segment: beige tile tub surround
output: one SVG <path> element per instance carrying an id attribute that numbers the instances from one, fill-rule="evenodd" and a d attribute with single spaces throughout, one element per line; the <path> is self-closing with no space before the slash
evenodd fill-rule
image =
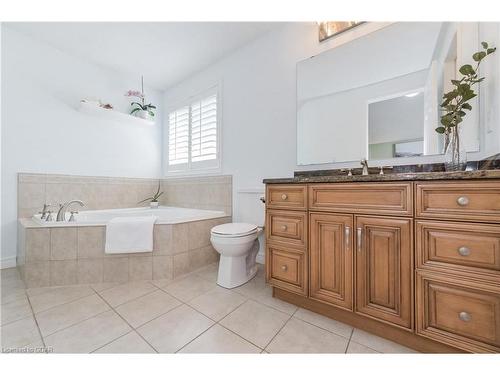
<path id="1" fill-rule="evenodd" d="M 217 261 L 218 255 L 210 243 L 210 227 L 231 221 L 230 217 L 221 218 L 204 220 L 178 224 L 156 224 L 154 230 L 154 249 L 152 253 L 125 254 L 108 255 L 104 253 L 105 237 L 105 226 L 99 226 L 45 228 L 31 227 L 29 219 L 20 219 L 18 261 L 22 276 L 28 288 L 77 284 L 93 284 L 115 282 L 123 283 L 128 281 L 170 279 L 176 278 Z"/>
<path id="2" fill-rule="evenodd" d="M 80 199 L 85 203 L 85 207 L 78 207 L 79 210 L 87 210 L 121 208 L 138 207 L 137 202 L 153 195 L 158 185 L 158 179 L 132 178 L 80 176 L 46 174 L 18 173 L 18 218 L 30 217 L 41 210 L 44 203 L 52 204 L 51 211 L 58 212 L 57 204 L 63 203 L 73 199 Z"/>
<path id="3" fill-rule="evenodd" d="M 162 179 L 162 189 L 165 193 L 160 200 L 162 205 L 166 205 L 180 207 L 204 209 L 224 211 L 227 215 L 232 215 L 232 175 L 224 175 L 222 176 L 215 176 L 172 178 Z"/>
<path id="4" fill-rule="evenodd" d="M 74 199 L 80 199 L 85 203 L 85 207 L 78 207 L 79 210 L 89 210 L 137 207 L 139 201 L 151 196 L 155 193 L 158 185 L 158 179 L 137 178 L 105 177 L 26 173 L 18 173 L 18 218 L 30 217 L 41 210 L 44 203 L 52 204 L 51 211 L 57 211 L 57 204 Z M 223 176 L 190 177 L 182 178 L 170 178 L 160 180 L 163 193 L 160 204 L 181 207 L 217 210 L 223 211 L 229 215 L 232 215 L 232 175 Z M 141 205 L 147 206 L 147 202 Z"/>

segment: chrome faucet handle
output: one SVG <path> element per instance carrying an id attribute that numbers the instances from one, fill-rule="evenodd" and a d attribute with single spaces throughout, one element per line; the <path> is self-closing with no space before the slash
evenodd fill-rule
<path id="1" fill-rule="evenodd" d="M 41 216 L 40 219 L 45 219 L 47 215 L 48 210 L 47 209 L 52 206 L 51 205 L 46 203 L 45 204 L 44 202 L 42 211 L 37 212 L 42 215 Z"/>
<path id="2" fill-rule="evenodd" d="M 380 170 L 379 174 L 381 175 L 384 175 L 384 169 L 393 169 L 393 166 L 381 166 L 380 167 L 379 166 Z"/>
<path id="3" fill-rule="evenodd" d="M 52 212 L 53 211 L 48 210 L 46 213 L 45 221 L 48 222 L 53 221 Z"/>
<path id="4" fill-rule="evenodd" d="M 344 172 L 348 171 L 347 172 L 347 176 L 351 176 L 353 175 L 352 172 L 352 168 L 343 168 L 339 171 Z"/>
<path id="5" fill-rule="evenodd" d="M 367 159 L 362 159 L 360 162 L 361 165 L 363 166 L 362 171 L 362 175 L 368 175 L 369 173 L 368 167 L 368 163 Z"/>
<path id="6" fill-rule="evenodd" d="M 71 214 L 69 219 L 68 220 L 69 222 L 73 222 L 77 220 L 75 218 L 74 215 L 80 213 L 77 211 L 70 211 Z"/>
<path id="7" fill-rule="evenodd" d="M 60 205 L 59 212 L 58 210 L 56 221 L 65 221 L 65 217 L 66 211 L 69 206 L 74 203 L 78 203 L 79 205 L 83 207 L 84 205 L 84 203 L 80 200 L 72 200 Z"/>

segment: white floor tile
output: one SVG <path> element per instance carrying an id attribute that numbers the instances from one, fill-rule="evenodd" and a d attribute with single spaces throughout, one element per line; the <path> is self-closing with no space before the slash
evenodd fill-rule
<path id="1" fill-rule="evenodd" d="M 111 354 L 115 353 L 119 354 L 134 353 L 156 353 L 154 349 L 143 339 L 134 331 L 133 331 L 115 340 L 101 348 L 95 351 L 94 353 L 104 353 Z"/>
<path id="2" fill-rule="evenodd" d="M 249 300 L 219 322 L 220 324 L 241 336 L 247 340 L 261 348 L 264 348 L 282 327 L 289 318 L 288 315 L 274 309 L 251 300 Z"/>
<path id="3" fill-rule="evenodd" d="M 273 353 L 345 353 L 349 339 L 332 333 L 295 318 L 291 318 L 266 348 L 266 351 Z"/>
<path id="4" fill-rule="evenodd" d="M 198 337 L 182 349 L 179 353 L 260 353 L 261 349 L 253 345 L 247 341 L 223 327 L 217 324 L 212 327 L 207 331 Z"/>
<path id="5" fill-rule="evenodd" d="M 190 307 L 186 305 L 182 305 L 142 326 L 137 330 L 144 339 L 156 349 L 159 353 L 174 353 L 209 328 L 214 322 Z"/>

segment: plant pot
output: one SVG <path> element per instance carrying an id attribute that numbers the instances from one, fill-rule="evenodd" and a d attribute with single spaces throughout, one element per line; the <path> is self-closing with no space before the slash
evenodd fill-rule
<path id="1" fill-rule="evenodd" d="M 150 201 L 150 208 L 158 208 L 159 204 L 159 202 L 155 201 L 157 202 L 152 201 L 151 203 Z"/>
<path id="2" fill-rule="evenodd" d="M 135 116 L 146 120 L 152 120 L 152 117 L 148 111 L 142 110 L 140 110 L 135 112 Z"/>
<path id="3" fill-rule="evenodd" d="M 467 155 L 466 151 L 465 146 L 462 140 L 462 131 L 460 126 L 452 127 L 449 133 L 445 135 L 445 171 L 461 171 L 466 169 L 467 161 Z"/>

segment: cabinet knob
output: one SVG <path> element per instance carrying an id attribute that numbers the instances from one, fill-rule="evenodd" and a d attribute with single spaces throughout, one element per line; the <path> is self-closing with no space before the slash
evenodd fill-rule
<path id="1" fill-rule="evenodd" d="M 281 197 L 282 200 L 286 200 L 288 198 L 287 194 L 282 194 Z"/>
<path id="2" fill-rule="evenodd" d="M 459 319 L 465 322 L 469 322 L 472 318 L 470 314 L 466 312 L 460 312 L 459 315 Z"/>
<path id="3" fill-rule="evenodd" d="M 283 271 L 287 271 L 288 267 L 286 265 L 282 265 L 281 268 Z"/>
<path id="4" fill-rule="evenodd" d="M 462 256 L 469 256 L 471 252 L 472 251 L 468 248 L 464 246 L 463 246 L 458 249 L 458 253 Z"/>
<path id="5" fill-rule="evenodd" d="M 287 230 L 287 226 L 286 225 L 282 225 L 281 228 L 284 232 L 285 231 Z"/>
<path id="6" fill-rule="evenodd" d="M 467 206 L 469 203 L 469 198 L 465 196 L 461 196 L 457 198 L 457 204 L 463 207 L 463 206 Z"/>

